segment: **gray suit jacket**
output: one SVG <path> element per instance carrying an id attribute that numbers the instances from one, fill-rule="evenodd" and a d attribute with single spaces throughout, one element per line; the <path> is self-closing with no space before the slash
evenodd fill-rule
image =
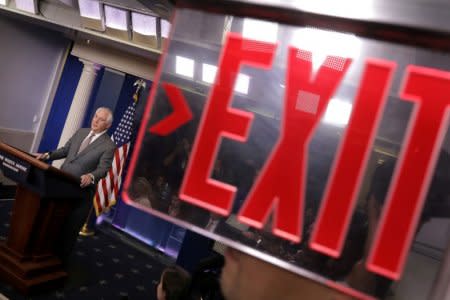
<path id="1" fill-rule="evenodd" d="M 90 128 L 82 128 L 77 131 L 69 140 L 64 147 L 58 149 L 50 153 L 49 159 L 52 160 L 66 158 L 60 169 L 77 177 L 79 177 L 84 174 L 90 173 L 94 175 L 95 179 L 95 185 L 101 178 L 105 177 L 111 166 L 116 146 L 109 136 L 105 133 L 99 137 L 93 142 L 86 147 L 83 151 L 77 154 L 79 148 L 82 142 L 90 132 Z"/>

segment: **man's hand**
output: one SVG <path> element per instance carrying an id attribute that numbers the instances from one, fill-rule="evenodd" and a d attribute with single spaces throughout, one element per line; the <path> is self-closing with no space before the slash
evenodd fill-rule
<path id="1" fill-rule="evenodd" d="M 80 186 L 81 187 L 83 188 L 88 186 L 92 184 L 94 184 L 94 178 L 92 174 L 85 174 L 80 177 L 81 181 Z"/>
<path id="2" fill-rule="evenodd" d="M 49 154 L 48 152 L 46 153 L 38 153 L 36 154 L 36 158 L 39 160 L 44 161 L 49 159 Z"/>

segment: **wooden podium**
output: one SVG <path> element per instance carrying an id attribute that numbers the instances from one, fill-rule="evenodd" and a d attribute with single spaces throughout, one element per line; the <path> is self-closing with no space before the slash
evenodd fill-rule
<path id="1" fill-rule="evenodd" d="M 0 141 L 0 168 L 6 176 L 17 183 L 17 189 L 11 217 L 9 232 L 6 242 L 0 243 L 0 279 L 10 284 L 24 294 L 32 293 L 62 286 L 67 275 L 62 266 L 60 259 L 55 255 L 56 243 L 65 218 L 71 209 L 71 202 L 80 198 L 81 189 L 79 185 L 79 179 L 36 159 L 32 156 Z"/>

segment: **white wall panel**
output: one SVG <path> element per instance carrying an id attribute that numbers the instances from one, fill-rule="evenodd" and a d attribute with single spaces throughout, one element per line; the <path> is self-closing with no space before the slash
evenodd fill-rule
<path id="1" fill-rule="evenodd" d="M 58 84 L 59 74 L 69 41 L 60 34 L 13 19 L 2 17 L 0 21 L 0 110 L 0 127 L 29 132 L 37 132 L 42 117 L 46 118 L 45 112 L 53 97 L 54 86 Z"/>

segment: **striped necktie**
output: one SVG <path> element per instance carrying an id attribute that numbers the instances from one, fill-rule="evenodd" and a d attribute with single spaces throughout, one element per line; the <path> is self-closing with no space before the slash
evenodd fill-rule
<path id="1" fill-rule="evenodd" d="M 95 135 L 94 133 L 90 133 L 83 141 L 81 144 L 77 154 L 79 154 L 81 152 L 90 144 L 92 140 Z"/>

